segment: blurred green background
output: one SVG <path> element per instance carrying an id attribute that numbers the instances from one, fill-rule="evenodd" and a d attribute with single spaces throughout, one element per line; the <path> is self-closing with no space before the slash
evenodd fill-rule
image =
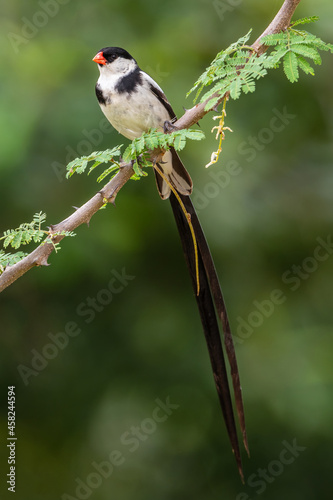
<path id="1" fill-rule="evenodd" d="M 217 266 L 235 338 L 247 420 L 251 459 L 243 455 L 246 484 L 241 485 L 222 419 L 201 326 L 169 204 L 158 199 L 152 174 L 140 182 L 129 182 L 118 196 L 116 209 L 111 206 L 93 217 L 89 227 L 79 227 L 77 237 L 63 241 L 60 253 L 51 255 L 50 267 L 32 270 L 1 294 L 1 407 L 0 422 L 1 498 L 11 498 L 6 488 L 7 460 L 7 385 L 16 385 L 17 435 L 17 500 L 90 499 L 94 500 L 209 499 L 287 498 L 299 500 L 331 498 L 332 428 L 332 290 L 333 260 L 331 242 L 333 215 L 332 122 L 332 58 L 326 52 L 314 78 L 302 74 L 299 84 L 289 84 L 280 69 L 259 82 L 255 93 L 228 104 L 226 124 L 234 131 L 227 134 L 221 160 L 209 170 L 203 168 L 218 145 L 209 130 L 216 124 L 209 115 L 200 123 L 208 140 L 189 145 L 182 155 L 196 186 L 193 197 Z M 95 174 L 64 180 L 64 165 L 74 157 L 128 142 L 108 127 L 93 92 L 99 71 L 91 59 L 100 48 L 110 45 L 125 47 L 163 88 L 178 115 L 192 103 L 184 95 L 217 52 L 253 28 L 253 42 L 276 13 L 282 2 L 242 2 L 123 0 L 19 2 L 2 2 L 0 55 L 1 231 L 30 220 L 36 211 L 46 211 L 49 224 L 59 222 L 98 191 Z M 307 28 L 325 40 L 331 41 L 332 9 L 331 0 L 303 0 L 295 17 L 320 15 L 320 22 Z M 50 359 L 23 380 L 17 371 L 20 364 L 30 368 L 35 354 L 46 352 Z M 151 420 L 158 401 L 167 401 L 179 406 L 161 423 Z M 117 465 L 98 476 L 93 464 L 108 461 L 116 449 L 122 456 Z M 72 329 L 76 333 L 62 349 L 54 347 L 52 336 Z M 115 282 L 120 292 L 111 296 L 104 291 L 117 272 L 133 278 Z M 96 300 L 98 311 L 87 313 L 88 301 Z M 140 438 L 132 438 L 136 427 L 141 428 Z M 287 449 L 297 443 L 294 455 Z M 273 120 L 280 112 L 284 120 Z M 279 303 L 271 303 L 279 292 Z"/>

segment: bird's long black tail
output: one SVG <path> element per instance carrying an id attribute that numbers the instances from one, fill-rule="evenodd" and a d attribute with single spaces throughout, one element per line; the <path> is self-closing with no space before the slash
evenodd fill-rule
<path id="1" fill-rule="evenodd" d="M 243 474 L 240 451 L 226 368 L 216 312 L 222 324 L 225 347 L 230 366 L 232 382 L 234 390 L 238 418 L 245 448 L 249 454 L 246 432 L 243 404 L 238 370 L 233 341 L 221 288 L 210 251 L 198 218 L 192 203 L 188 196 L 179 195 L 191 219 L 197 243 L 200 291 L 197 295 L 197 279 L 194 246 L 192 236 L 188 222 L 175 195 L 171 193 L 170 200 L 181 240 L 186 261 L 190 274 L 207 344 L 215 382 L 228 434 L 242 480 Z"/>

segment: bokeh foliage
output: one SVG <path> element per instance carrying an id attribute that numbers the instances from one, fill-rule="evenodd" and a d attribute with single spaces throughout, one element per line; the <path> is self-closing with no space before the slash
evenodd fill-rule
<path id="1" fill-rule="evenodd" d="M 92 462 L 106 460 L 112 450 L 121 449 L 127 459 L 89 496 L 93 499 L 192 499 L 257 498 L 259 486 L 241 485 L 225 433 L 200 324 L 168 202 L 159 201 L 151 174 L 139 182 L 129 182 L 118 196 L 116 207 L 108 207 L 93 218 L 89 227 L 78 228 L 77 237 L 63 241 L 61 253 L 51 255 L 49 268 L 32 270 L 1 295 L 1 474 L 7 473 L 6 424 L 6 387 L 17 384 L 17 500 L 56 500 L 65 492 L 75 497 L 75 477 L 84 480 L 93 471 Z M 226 123 L 234 132 L 228 133 L 218 165 L 204 169 L 217 145 L 209 130 L 216 124 L 209 115 L 200 123 L 208 139 L 191 144 L 181 153 L 196 185 L 193 197 L 217 264 L 236 341 L 252 457 L 243 461 L 247 479 L 261 469 L 280 471 L 273 463 L 278 460 L 285 441 L 306 447 L 295 460 L 265 483 L 265 498 L 330 499 L 330 462 L 332 458 L 332 289 L 333 258 L 328 249 L 326 260 L 314 259 L 314 252 L 321 241 L 330 242 L 332 222 L 332 63 L 330 54 L 323 54 L 323 65 L 316 69 L 316 77 L 301 75 L 299 84 L 290 84 L 280 69 L 260 81 L 256 92 L 228 104 Z M 92 175 L 65 180 L 64 165 L 78 155 L 87 155 L 125 141 L 106 124 L 93 92 L 98 71 L 91 59 L 100 48 L 110 45 L 124 46 L 164 89 L 178 116 L 192 103 L 184 95 L 218 52 L 253 27 L 253 41 L 280 7 L 280 2 L 242 2 L 122 0 L 70 1 L 56 4 L 59 11 L 15 50 L 7 33 L 22 34 L 23 18 L 32 21 L 42 8 L 39 2 L 13 2 L 2 4 L 0 58 L 1 230 L 17 226 L 40 210 L 47 212 L 49 224 L 62 220 L 99 189 Z M 70 328 L 69 323 L 76 323 L 81 332 L 25 386 L 16 368 L 19 364 L 30 366 L 33 348 L 40 353 L 53 335 Z M 132 452 L 119 442 L 122 434 L 151 416 L 158 398 L 163 401 L 167 396 L 180 407 Z M 332 2 L 304 0 L 297 10 L 297 17 L 317 15 L 321 18 L 311 31 L 330 43 Z M 116 281 L 118 292 L 110 297 L 101 291 L 125 268 L 129 285 Z M 104 300 L 94 315 L 82 315 L 90 298 Z M 268 309 L 276 290 L 284 300 Z"/>

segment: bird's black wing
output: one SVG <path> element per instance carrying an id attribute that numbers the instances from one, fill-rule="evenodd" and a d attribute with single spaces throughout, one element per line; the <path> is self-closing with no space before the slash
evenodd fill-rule
<path id="1" fill-rule="evenodd" d="M 172 162 L 173 172 L 168 176 L 171 183 L 179 190 L 182 184 L 183 189 L 181 192 L 187 195 L 192 194 L 192 181 L 190 176 L 174 148 L 169 148 L 172 156 Z M 172 108 L 172 107 L 164 93 L 151 78 L 147 75 L 149 79 L 149 86 L 151 91 L 168 112 L 170 117 L 170 121 L 176 120 L 176 116 Z M 163 193 L 164 182 L 157 171 L 154 170 L 158 191 L 162 199 L 166 199 L 169 195 L 170 189 L 165 197 Z M 174 175 L 178 175 L 178 181 L 174 180 Z M 158 164 L 159 168 L 163 170 L 162 166 Z"/>
<path id="2" fill-rule="evenodd" d="M 164 93 L 160 88 L 152 83 L 149 84 L 151 92 L 155 95 L 160 102 L 166 109 L 168 112 L 170 116 L 170 120 L 172 120 L 176 118 L 176 116 L 172 108 L 172 107 Z"/>

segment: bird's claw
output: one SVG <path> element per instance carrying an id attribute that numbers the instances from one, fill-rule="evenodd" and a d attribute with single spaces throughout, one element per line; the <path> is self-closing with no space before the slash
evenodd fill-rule
<path id="1" fill-rule="evenodd" d="M 178 130 L 176 126 L 173 125 L 171 121 L 166 120 L 164 123 L 164 133 L 169 133 L 173 131 Z"/>

